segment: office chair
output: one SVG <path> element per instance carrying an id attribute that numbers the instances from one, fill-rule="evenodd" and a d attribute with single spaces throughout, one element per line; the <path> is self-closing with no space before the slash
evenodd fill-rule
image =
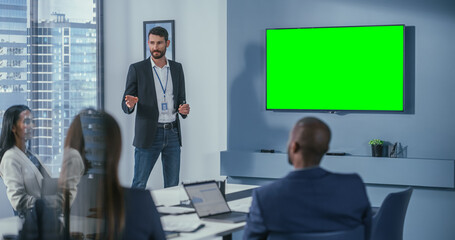
<path id="1" fill-rule="evenodd" d="M 24 217 L 22 228 L 19 233 L 19 237 L 16 239 L 27 240 L 43 239 L 48 240 L 63 240 L 62 231 L 63 225 L 59 218 L 58 208 L 54 208 L 47 205 L 46 201 L 42 199 L 37 199 L 35 203 L 33 208 L 27 210 Z"/>
<path id="2" fill-rule="evenodd" d="M 353 229 L 342 231 L 325 232 L 319 233 L 285 233 L 273 232 L 268 236 L 267 240 L 365 240 L 364 226 L 360 225 Z"/>
<path id="3" fill-rule="evenodd" d="M 381 206 L 378 211 L 373 217 L 371 240 L 403 240 L 403 229 L 405 217 L 408 205 L 413 189 L 409 187 L 405 190 L 400 192 L 390 193 L 384 200 Z"/>

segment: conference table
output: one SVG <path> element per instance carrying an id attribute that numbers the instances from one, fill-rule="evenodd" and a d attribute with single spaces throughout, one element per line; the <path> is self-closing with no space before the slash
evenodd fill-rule
<path id="1" fill-rule="evenodd" d="M 232 233 L 243 229 L 245 222 L 235 223 L 225 223 L 200 220 L 195 212 L 190 214 L 172 215 L 166 215 L 161 217 L 164 229 L 166 229 L 166 225 L 168 218 L 173 218 L 172 222 L 176 220 L 183 223 L 202 223 L 204 226 L 196 231 L 189 233 L 180 233 L 178 237 L 171 238 L 177 240 L 210 239 L 217 237 L 223 237 L 223 239 L 230 239 Z M 253 185 L 231 184 L 227 184 L 225 192 L 229 207 L 234 211 L 244 212 L 248 212 L 252 201 L 251 194 L 252 190 L 258 186 Z M 152 191 L 152 195 L 157 206 L 168 206 L 179 205 L 182 200 L 186 200 L 187 198 L 186 194 L 181 186 L 174 187 L 157 190 Z"/>
<path id="2" fill-rule="evenodd" d="M 230 239 L 232 233 L 243 229 L 245 222 L 235 223 L 224 223 L 200 220 L 196 213 L 173 215 L 163 215 L 161 218 L 164 229 L 167 223 L 199 223 L 204 226 L 193 232 L 182 232 L 171 238 L 177 240 L 181 240 L 212 239 L 216 237 L 223 237 L 223 239 Z M 253 185 L 231 184 L 226 184 L 226 188 L 225 192 L 228 203 L 232 211 L 248 212 L 251 201 L 251 191 L 258 186 Z M 182 186 L 179 186 L 151 191 L 152 196 L 157 206 L 172 206 L 179 205 L 188 198 Z M 0 218 L 0 237 L 7 235 L 17 235 L 22 223 L 21 219 L 17 217 Z M 94 219 L 84 218 L 77 216 L 70 216 L 71 231 L 78 231 L 77 226 L 81 226 L 81 224 L 94 226 L 94 224 L 89 222 L 95 221 Z"/>

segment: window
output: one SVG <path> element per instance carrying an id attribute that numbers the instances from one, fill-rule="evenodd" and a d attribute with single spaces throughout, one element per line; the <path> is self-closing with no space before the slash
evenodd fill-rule
<path id="1" fill-rule="evenodd" d="M 97 32 L 101 32 L 101 23 L 96 20 L 100 10 L 96 7 L 101 5 L 103 0 L 16 0 L 12 1 L 0 0 L 0 125 L 3 119 L 3 113 L 9 107 L 16 104 L 24 104 L 30 107 L 36 119 L 34 137 L 29 144 L 32 152 L 36 153 L 52 172 L 53 177 L 57 177 L 61 163 L 65 134 L 75 114 L 87 107 L 102 109 L 102 92 L 99 88 L 102 84 L 102 59 L 97 52 L 101 52 L 102 39 Z M 30 11 L 39 12 L 35 19 L 30 19 Z M 95 79 L 95 81 L 81 81 L 81 75 L 85 79 Z"/>

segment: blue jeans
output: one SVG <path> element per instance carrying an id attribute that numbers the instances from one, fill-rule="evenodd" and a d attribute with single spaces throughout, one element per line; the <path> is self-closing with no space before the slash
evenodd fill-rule
<path id="1" fill-rule="evenodd" d="M 160 154 L 161 154 L 161 158 L 163 167 L 164 187 L 170 187 L 178 185 L 179 181 L 180 161 L 180 147 L 177 128 L 168 129 L 158 128 L 156 134 L 152 147 L 148 148 L 135 148 L 135 157 L 134 176 L 132 186 L 132 188 L 138 188 L 145 189 L 149 176 Z"/>

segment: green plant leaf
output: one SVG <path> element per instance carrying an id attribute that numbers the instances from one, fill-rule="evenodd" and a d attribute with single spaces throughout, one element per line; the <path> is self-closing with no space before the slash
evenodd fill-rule
<path id="1" fill-rule="evenodd" d="M 369 141 L 369 144 L 372 145 L 382 145 L 383 143 L 383 141 L 379 139 L 373 139 Z"/>

